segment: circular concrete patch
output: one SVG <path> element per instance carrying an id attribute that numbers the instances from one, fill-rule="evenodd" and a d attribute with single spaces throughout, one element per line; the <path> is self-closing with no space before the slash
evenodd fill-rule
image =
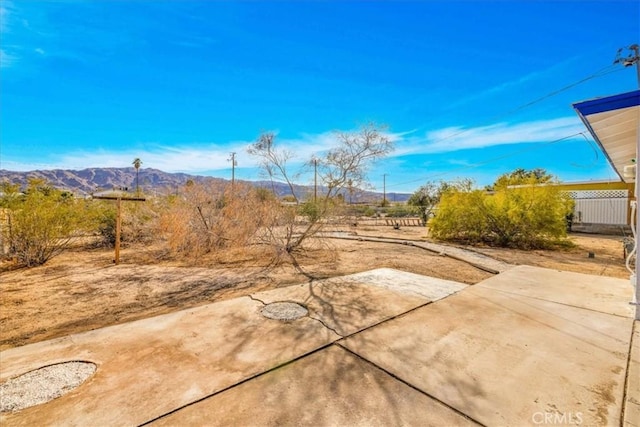
<path id="1" fill-rule="evenodd" d="M 307 315 L 308 311 L 305 307 L 297 303 L 291 302 L 275 302 L 266 305 L 261 311 L 262 315 L 270 319 L 281 320 L 285 321 L 298 319 Z"/>
<path id="2" fill-rule="evenodd" d="M 0 384 L 0 412 L 16 411 L 40 404 L 48 402 L 71 391 L 79 386 L 96 372 L 96 367 L 95 363 L 74 361 L 46 366 L 26 373 L 6 381 Z"/>

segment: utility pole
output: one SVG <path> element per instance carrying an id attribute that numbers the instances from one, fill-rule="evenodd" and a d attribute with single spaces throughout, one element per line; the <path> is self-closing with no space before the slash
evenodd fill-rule
<path id="1" fill-rule="evenodd" d="M 313 161 L 314 163 L 314 203 L 318 202 L 317 201 L 317 162 L 318 162 L 317 158 L 314 157 Z"/>
<path id="2" fill-rule="evenodd" d="M 227 160 L 232 162 L 232 178 L 231 180 L 232 184 L 232 188 L 233 188 L 235 181 L 235 167 L 237 166 L 237 162 L 235 158 L 236 154 L 237 153 L 234 152 L 230 153 L 230 158 Z"/>
<path id="3" fill-rule="evenodd" d="M 386 176 L 389 174 L 383 174 L 383 200 L 382 204 L 384 208 L 386 205 Z"/>
<path id="4" fill-rule="evenodd" d="M 625 48 L 619 48 L 613 64 L 621 64 L 625 67 L 636 65 L 637 78 L 639 89 L 640 87 L 640 46 L 637 44 L 633 44 Z M 621 55 L 624 49 L 629 50 L 629 54 L 625 57 Z"/>

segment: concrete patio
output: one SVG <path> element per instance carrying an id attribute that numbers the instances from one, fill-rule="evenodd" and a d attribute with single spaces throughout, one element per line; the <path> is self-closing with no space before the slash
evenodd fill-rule
<path id="1" fill-rule="evenodd" d="M 97 372 L 76 389 L 48 403 L 0 415 L 2 425 L 356 425 L 609 425 L 640 426 L 640 325 L 633 323 L 632 287 L 624 280 L 522 266 L 513 268 L 473 286 L 387 269 L 378 270 L 275 290 L 0 352 L 0 382 L 40 367 L 67 361 L 89 361 L 97 364 Z M 282 321 L 265 318 L 260 312 L 267 304 L 280 301 L 295 302 L 307 308 L 309 314 L 296 320 Z"/>

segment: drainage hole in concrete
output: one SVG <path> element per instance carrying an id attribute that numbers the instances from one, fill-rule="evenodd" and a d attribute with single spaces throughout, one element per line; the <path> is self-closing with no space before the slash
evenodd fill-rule
<path id="1" fill-rule="evenodd" d="M 271 319 L 287 321 L 298 319 L 307 315 L 308 311 L 305 307 L 297 303 L 291 302 L 275 302 L 266 305 L 261 311 L 261 314 L 265 317 Z"/>
<path id="2" fill-rule="evenodd" d="M 0 412 L 16 411 L 47 402 L 66 394 L 79 386 L 96 372 L 96 365 L 92 362 L 72 361 L 46 366 L 10 379 L 0 384 Z"/>

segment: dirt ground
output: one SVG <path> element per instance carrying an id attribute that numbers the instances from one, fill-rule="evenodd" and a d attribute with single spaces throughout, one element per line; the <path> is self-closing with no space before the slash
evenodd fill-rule
<path id="1" fill-rule="evenodd" d="M 269 268 L 250 256 L 242 255 L 214 263 L 203 260 L 193 267 L 192 263 L 162 260 L 160 248 L 140 246 L 125 247 L 121 252 L 121 265 L 113 265 L 113 251 L 108 249 L 75 249 L 52 259 L 42 267 L 0 272 L 0 350 L 178 310 L 240 296 L 259 291 L 319 279 L 385 267 L 472 284 L 488 278 L 491 274 L 465 263 L 412 246 L 373 242 L 329 239 L 325 246 L 310 251 L 299 260 L 305 275 L 288 264 Z M 515 265 L 523 264 L 626 279 L 629 275 L 624 266 L 622 238 L 612 236 L 576 235 L 570 237 L 575 244 L 575 248 L 551 251 L 527 251 L 475 247 L 470 249 Z M 425 228 L 405 227 L 398 230 L 388 227 L 361 227 L 348 230 L 361 236 L 391 237 L 397 239 L 426 240 Z"/>

